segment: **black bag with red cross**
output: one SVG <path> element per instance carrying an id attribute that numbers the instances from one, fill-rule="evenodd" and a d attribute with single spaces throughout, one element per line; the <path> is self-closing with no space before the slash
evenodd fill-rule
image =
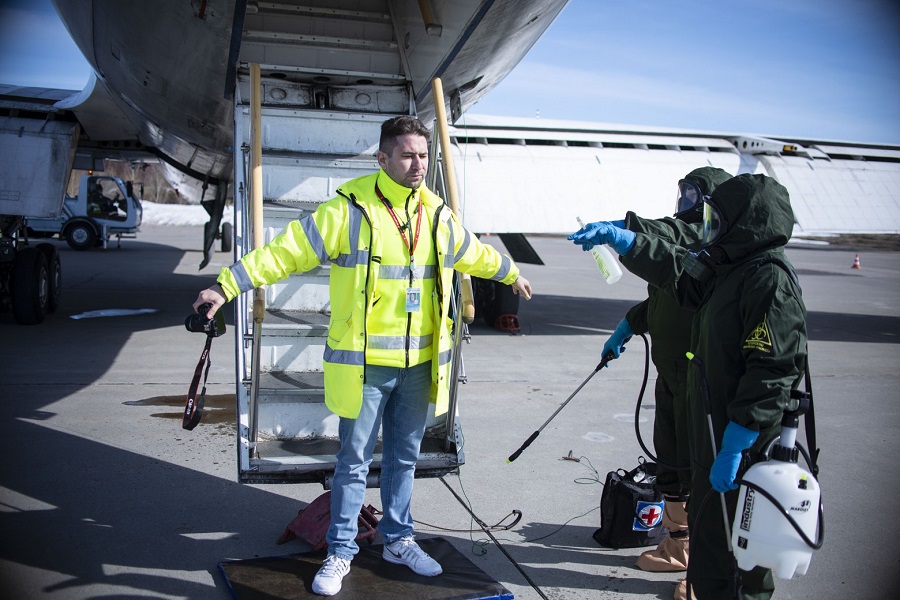
<path id="1" fill-rule="evenodd" d="M 601 527 L 594 532 L 593 537 L 600 545 L 616 549 L 649 546 L 655 546 L 667 536 L 668 530 L 661 525 L 664 506 L 663 494 L 655 489 L 656 464 L 641 461 L 637 467 L 630 471 L 619 469 L 608 473 L 601 498 Z"/>

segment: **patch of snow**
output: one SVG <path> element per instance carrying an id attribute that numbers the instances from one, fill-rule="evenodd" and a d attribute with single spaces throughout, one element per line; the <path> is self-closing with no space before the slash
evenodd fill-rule
<path id="1" fill-rule="evenodd" d="M 793 237 L 788 241 L 788 245 L 801 245 L 824 246 L 828 246 L 831 244 L 829 242 L 822 240 L 810 240 L 802 238 L 797 237 Z"/>
<path id="2" fill-rule="evenodd" d="M 163 204 L 142 200 L 141 203 L 143 208 L 142 225 L 194 226 L 202 226 L 209 221 L 209 215 L 205 209 L 199 205 L 169 204 Z M 231 207 L 226 207 L 222 218 L 223 222 L 233 222 L 233 212 Z"/>

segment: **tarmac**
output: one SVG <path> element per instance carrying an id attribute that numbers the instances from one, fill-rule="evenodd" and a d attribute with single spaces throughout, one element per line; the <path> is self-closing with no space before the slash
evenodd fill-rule
<path id="1" fill-rule="evenodd" d="M 210 265 L 200 272 L 202 227 L 143 226 L 137 240 L 123 240 L 121 247 L 77 253 L 58 241 L 64 275 L 61 307 L 40 326 L 17 326 L 9 312 L 0 313 L 0 451 L 5 458 L 0 471 L 0 586 L 4 598 L 77 600 L 95 598 L 227 599 L 232 595 L 216 566 L 223 561 L 306 552 L 304 542 L 275 543 L 290 520 L 325 490 L 316 484 L 250 485 L 236 483 L 234 339 L 229 335 L 214 340 L 206 409 L 201 425 L 189 432 L 179 424 L 187 388 L 205 340 L 182 325 L 199 290 L 209 285 L 233 256 L 216 252 Z M 643 453 L 634 434 L 635 405 L 644 370 L 644 344 L 636 338 L 622 357 L 595 375 L 513 464 L 505 459 L 550 417 L 597 365 L 603 342 L 630 306 L 646 297 L 646 285 L 628 272 L 614 285 L 606 285 L 589 256 L 559 237 L 534 237 L 530 240 L 546 264 L 521 266 L 536 295 L 519 307 L 520 333 L 502 333 L 477 320 L 464 350 L 465 384 L 459 389 L 466 462 L 459 475 L 444 478 L 485 524 L 504 523 L 515 509 L 523 519 L 509 530 L 491 533 L 549 599 L 669 599 L 681 574 L 649 574 L 632 567 L 641 549 L 613 550 L 599 546 L 591 536 L 600 524 L 599 503 L 607 471 L 635 466 Z M 897 516 L 900 406 L 900 263 L 897 252 L 860 250 L 860 269 L 852 269 L 854 249 L 791 245 L 787 251 L 800 276 L 807 308 L 826 523 L 825 546 L 814 554 L 807 575 L 777 583 L 776 599 L 896 598 L 900 575 Z M 439 479 L 417 479 L 412 511 L 421 537 L 442 537 L 521 600 L 541 597 Z M 639 420 L 646 443 L 652 439 L 653 393 L 646 394 Z M 139 314 L 87 317 L 110 309 L 150 310 Z M 365 503 L 380 506 L 377 490 L 370 490 Z"/>

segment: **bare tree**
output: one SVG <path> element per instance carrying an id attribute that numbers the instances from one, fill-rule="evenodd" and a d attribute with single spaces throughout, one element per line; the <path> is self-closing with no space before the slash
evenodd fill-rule
<path id="1" fill-rule="evenodd" d="M 139 198 L 156 203 L 167 203 L 171 204 L 184 203 L 183 199 L 169 184 L 163 174 L 163 170 L 158 162 L 131 162 L 106 160 L 101 174 L 119 177 L 124 181 L 131 181 Z M 82 176 L 92 172 L 81 170 L 73 170 L 67 188 L 67 193 L 72 196 L 77 195 L 80 180 Z"/>

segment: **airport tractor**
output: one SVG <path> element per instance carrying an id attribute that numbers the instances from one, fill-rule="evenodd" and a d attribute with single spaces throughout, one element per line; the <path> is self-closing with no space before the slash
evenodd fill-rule
<path id="1" fill-rule="evenodd" d="M 76 250 L 86 250 L 99 246 L 106 247 L 111 237 L 115 236 L 118 244 L 123 237 L 134 238 L 142 219 L 141 202 L 134 193 L 132 184 L 112 176 L 84 175 L 80 179 L 78 195 L 74 197 L 66 195 L 61 213 L 55 217 L 36 218 L 32 217 L 26 218 L 25 223 L 30 236 L 37 237 L 58 235 L 67 242 L 70 247 Z"/>

